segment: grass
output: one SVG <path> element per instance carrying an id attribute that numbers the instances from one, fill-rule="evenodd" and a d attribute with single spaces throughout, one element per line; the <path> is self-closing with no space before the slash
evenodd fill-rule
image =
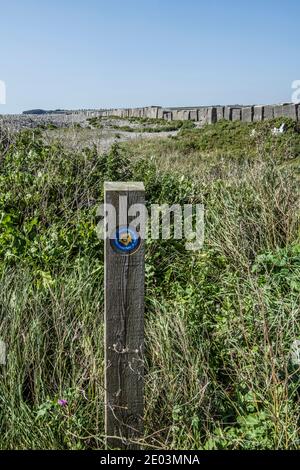
<path id="1" fill-rule="evenodd" d="M 290 363 L 291 343 L 299 337 L 300 265 L 298 129 L 291 125 L 287 133 L 277 139 L 262 124 L 255 127 L 258 133 L 254 139 L 250 135 L 254 125 L 220 124 L 199 130 L 181 131 L 176 138 L 144 140 L 116 145 L 106 154 L 99 153 L 95 147 L 70 152 L 59 141 L 47 145 L 38 132 L 24 132 L 16 136 L 9 147 L 10 138 L 4 138 L 0 171 L 0 277 L 0 336 L 7 344 L 7 366 L 0 366 L 0 425 L 2 449 L 95 449 L 104 447 L 103 399 L 103 246 L 96 236 L 96 208 L 103 198 L 103 182 L 109 180 L 144 180 L 148 203 L 174 203 L 203 202 L 206 209 L 206 234 L 204 248 L 198 252 L 185 251 L 184 241 L 148 240 L 146 254 L 146 298 L 145 331 L 146 344 L 145 433 L 141 441 L 145 447 L 160 449 L 299 449 L 299 369 Z M 65 408 L 58 404 L 58 398 L 66 399 L 69 404 Z"/>

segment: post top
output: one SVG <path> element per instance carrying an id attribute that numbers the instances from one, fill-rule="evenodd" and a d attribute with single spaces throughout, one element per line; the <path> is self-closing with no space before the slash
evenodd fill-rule
<path id="1" fill-rule="evenodd" d="M 143 182 L 135 182 L 131 181 L 129 182 L 104 182 L 104 191 L 145 191 L 144 185 Z"/>

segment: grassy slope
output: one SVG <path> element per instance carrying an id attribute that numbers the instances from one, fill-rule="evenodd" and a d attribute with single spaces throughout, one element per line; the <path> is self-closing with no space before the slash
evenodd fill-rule
<path id="1" fill-rule="evenodd" d="M 8 366 L 0 366 L 0 416 L 1 448 L 102 448 L 104 440 L 103 415 L 103 290 L 103 247 L 95 233 L 97 203 L 102 201 L 104 180 L 144 180 L 149 202 L 204 202 L 206 209 L 206 242 L 201 252 L 187 252 L 182 241 L 148 241 L 146 259 L 146 384 L 145 445 L 157 448 L 246 448 L 297 448 L 299 419 L 298 400 L 299 372 L 289 364 L 290 344 L 299 334 L 300 266 L 298 154 L 300 134 L 289 121 L 289 131 L 284 136 L 270 137 L 269 124 L 222 123 L 199 130 L 182 130 L 176 138 L 137 142 L 114 147 L 108 155 L 98 155 L 96 150 L 88 149 L 77 154 L 69 153 L 59 144 L 47 146 L 35 135 L 24 132 L 3 156 L 0 171 L 0 266 L 1 278 L 0 301 L 0 336 L 8 345 Z M 58 397 L 68 399 L 68 406 L 63 408 L 57 404 Z M 256 137 L 249 136 L 254 126 L 257 131 Z"/>

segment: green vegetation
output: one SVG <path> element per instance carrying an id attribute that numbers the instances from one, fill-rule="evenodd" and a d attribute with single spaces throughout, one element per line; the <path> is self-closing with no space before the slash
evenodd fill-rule
<path id="1" fill-rule="evenodd" d="M 206 235 L 204 248 L 197 252 L 185 251 L 184 240 L 148 240 L 146 254 L 146 378 L 145 447 L 164 449 L 295 449 L 299 447 L 299 392 L 300 370 L 291 365 L 289 359 L 291 344 L 299 335 L 300 281 L 299 180 L 299 130 L 289 121 L 287 134 L 273 137 L 270 131 L 274 123 L 247 124 L 222 122 L 202 129 L 181 130 L 176 138 L 142 140 L 114 145 L 108 154 L 101 154 L 93 147 L 77 152 L 69 151 L 59 142 L 46 145 L 40 133 L 27 131 L 16 136 L 9 147 L 7 140 L 1 154 L 0 181 L 0 316 L 0 337 L 7 345 L 7 366 L 0 366 L 0 449 L 77 449 L 104 448 L 103 399 L 103 245 L 96 235 L 96 207 L 103 199 L 103 182 L 109 180 L 139 180 L 145 183 L 148 203 L 173 203 L 204 202 L 206 210 Z M 58 399 L 68 400 L 66 405 L 59 404 Z M 250 136 L 254 127 L 258 133 Z"/>
<path id="2" fill-rule="evenodd" d="M 95 117 L 87 119 L 91 128 L 103 128 L 103 122 L 110 122 L 115 120 L 128 122 L 130 123 L 123 126 L 117 125 L 112 125 L 113 129 L 125 132 L 152 133 L 166 132 L 175 131 L 182 129 L 191 129 L 195 127 L 194 123 L 191 121 L 184 121 L 178 120 L 172 121 L 168 121 L 164 119 L 140 118 L 135 117 L 127 118 L 123 118 L 115 116 L 110 116 L 109 118 L 105 117 Z M 129 124 L 139 124 L 141 127 L 135 127 Z"/>
<path id="3" fill-rule="evenodd" d="M 203 152 L 216 152 L 231 155 L 256 155 L 259 148 L 263 151 L 267 151 L 273 153 L 276 149 L 276 153 L 283 158 L 295 158 L 295 156 L 300 156 L 300 124 L 288 118 L 277 118 L 279 119 L 255 123 L 232 122 L 224 120 L 219 122 L 214 125 L 206 125 L 203 129 L 183 130 L 178 138 L 181 150 L 188 152 L 193 149 Z M 281 124 L 285 124 L 285 132 L 276 136 L 272 135 L 273 128 L 279 128 Z"/>
<path id="4" fill-rule="evenodd" d="M 37 126 L 37 129 L 42 130 L 54 130 L 58 129 L 58 126 L 55 124 L 50 122 L 48 123 L 42 123 Z"/>

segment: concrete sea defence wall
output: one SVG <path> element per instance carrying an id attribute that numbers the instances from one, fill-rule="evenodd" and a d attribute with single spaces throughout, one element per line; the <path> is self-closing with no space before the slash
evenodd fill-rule
<path id="1" fill-rule="evenodd" d="M 271 105 L 235 106 L 219 106 L 180 108 L 165 108 L 158 106 L 152 106 L 140 108 L 121 108 L 98 111 L 97 115 L 106 117 L 113 116 L 124 118 L 136 117 L 139 118 L 158 118 L 168 120 L 190 120 L 198 122 L 202 124 L 210 124 L 215 123 L 223 119 L 231 121 L 256 122 L 281 117 L 287 117 L 296 120 L 300 120 L 300 104 L 284 103 L 283 104 Z M 93 115 L 92 111 L 89 115 Z"/>
<path id="2" fill-rule="evenodd" d="M 123 118 L 146 118 L 163 119 L 168 121 L 177 120 L 189 120 L 197 122 L 200 126 L 206 124 L 212 124 L 224 119 L 231 121 L 254 122 L 262 121 L 282 117 L 290 118 L 296 121 L 300 121 L 300 104 L 286 103 L 274 105 L 254 105 L 242 106 L 238 105 L 226 106 L 215 106 L 175 107 L 166 108 L 159 106 L 152 106 L 136 108 L 94 109 L 63 110 L 57 113 L 54 111 L 50 113 L 46 112 L 42 114 L 30 114 L 30 112 L 19 115 L 0 115 L 0 125 L 3 120 L 16 129 L 31 127 L 36 127 L 42 124 L 54 124 L 60 127 L 67 127 L 71 124 L 79 124 L 82 126 L 88 126 L 87 118 L 98 117 L 108 117 L 113 116 Z"/>

